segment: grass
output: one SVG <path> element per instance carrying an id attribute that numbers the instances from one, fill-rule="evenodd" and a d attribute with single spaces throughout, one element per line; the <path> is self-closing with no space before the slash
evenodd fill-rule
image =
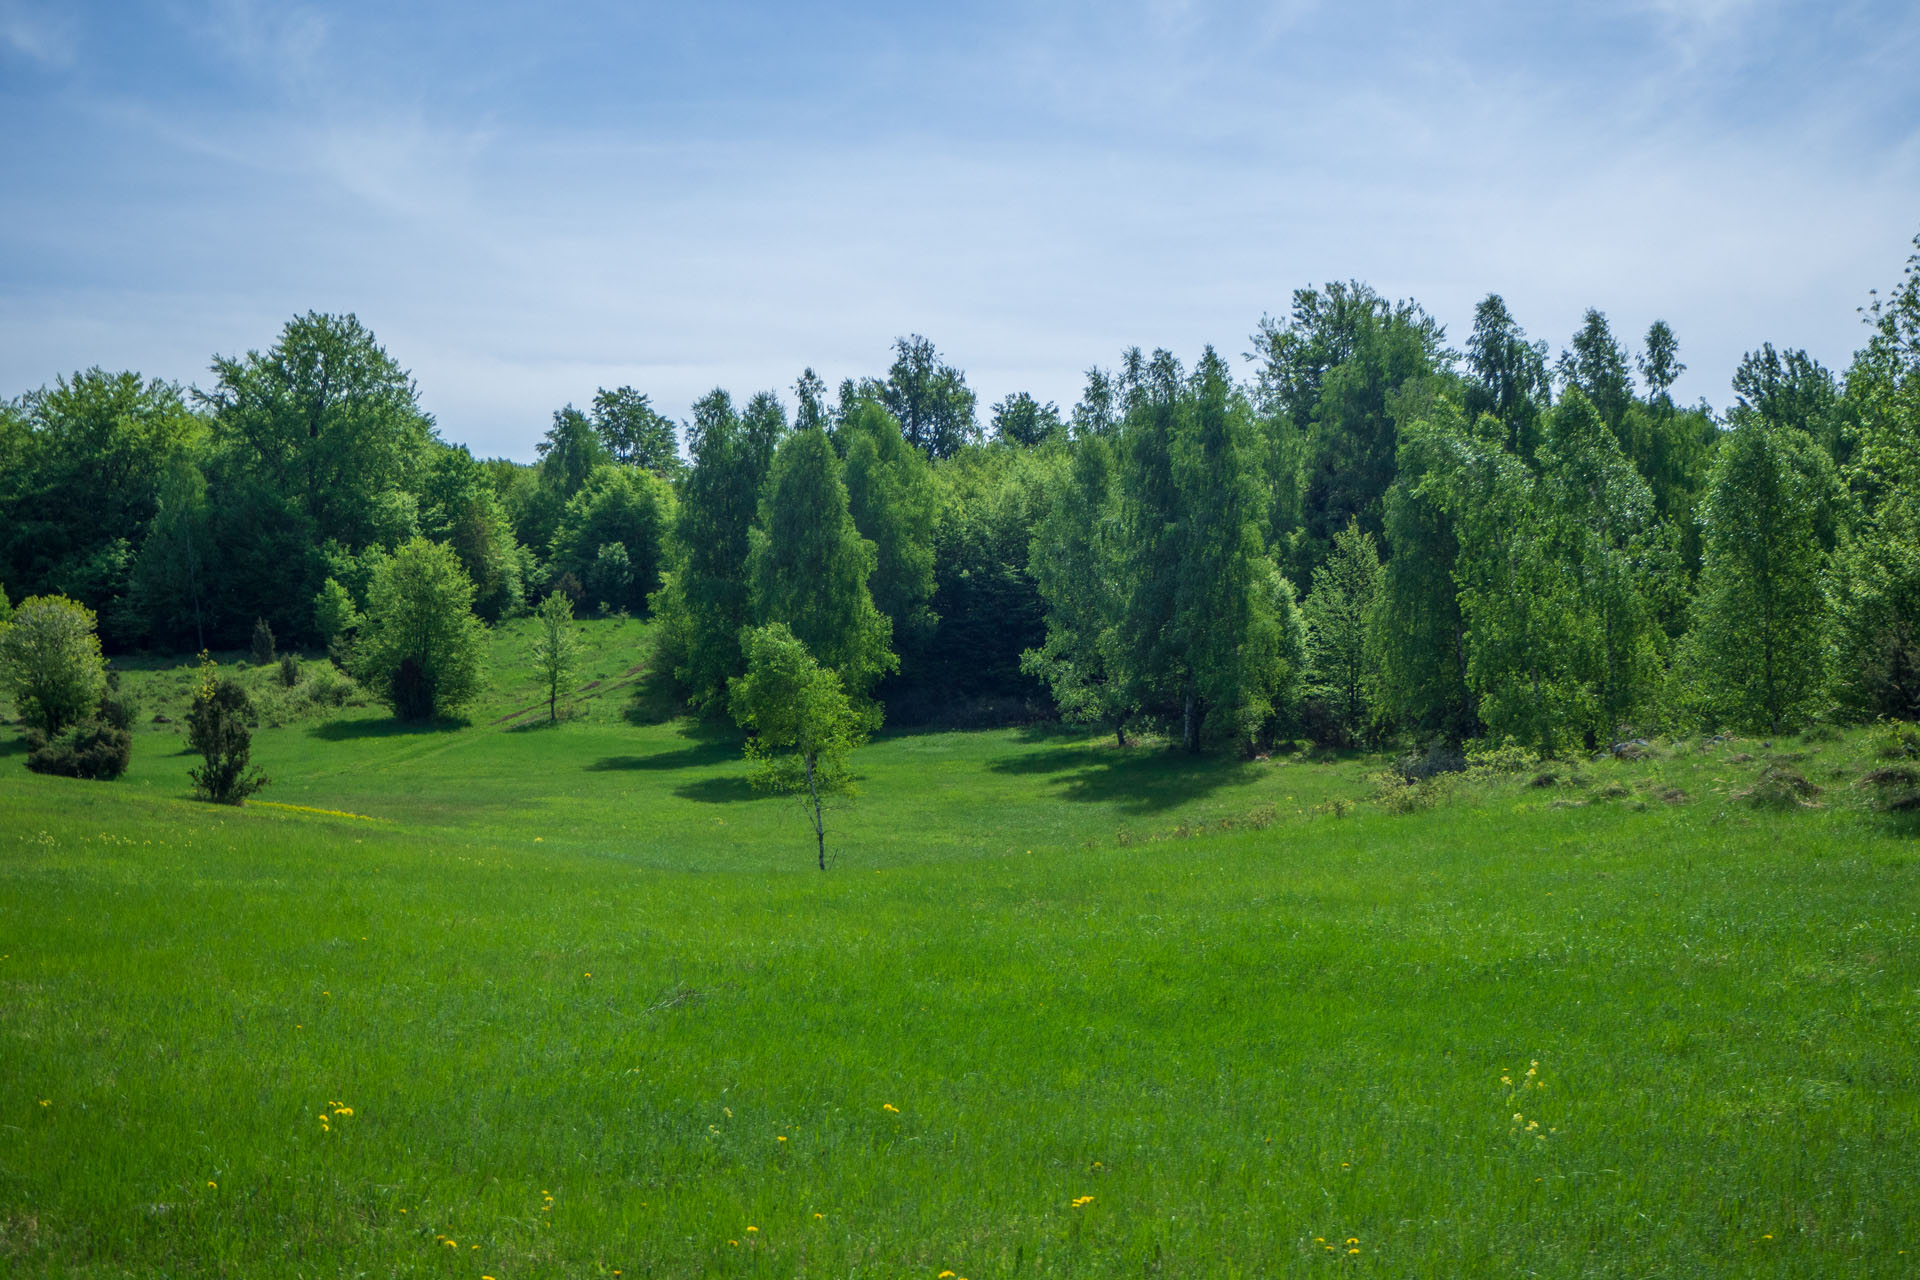
<path id="1" fill-rule="evenodd" d="M 1912 1039 L 1920 1008 L 1920 865 L 1909 829 L 1855 802 L 1866 740 L 1660 744 L 1651 756 L 1456 780 L 1373 803 L 1375 760 L 1196 762 L 1055 730 L 887 736 L 860 755 L 865 796 L 835 818 L 836 871 L 810 871 L 806 826 L 792 802 L 751 796 L 732 741 L 648 714 L 643 681 L 590 701 L 555 729 L 493 722 L 534 699 L 505 677 L 465 728 L 398 733 L 365 708 L 261 731 L 256 750 L 274 786 L 243 811 L 191 803 L 168 725 L 142 731 L 131 777 L 112 786 L 39 778 L 0 760 L 0 1271 L 25 1275 L 785 1276 L 1374 1275 L 1911 1275 L 1920 1252 L 1920 1091 Z M 644 660 L 644 627 L 602 622 L 592 679 L 620 680 Z M 1748 799 L 1766 769 L 1792 769 L 1823 788 L 1814 808 Z M 161 669 L 126 677 L 161 708 Z"/>

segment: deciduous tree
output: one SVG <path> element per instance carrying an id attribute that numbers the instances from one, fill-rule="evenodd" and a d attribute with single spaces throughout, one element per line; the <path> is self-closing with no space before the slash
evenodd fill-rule
<path id="1" fill-rule="evenodd" d="M 781 623 L 751 629 L 745 636 L 748 672 L 732 682 L 730 705 L 737 722 L 750 734 L 745 753 L 754 764 L 753 783 L 759 789 L 800 796 L 807 807 L 816 840 L 818 869 L 826 871 L 824 811 L 828 798 L 852 794 L 851 751 L 868 737 L 876 719 L 873 710 L 857 708 L 836 674 L 818 663 L 802 643 Z"/>

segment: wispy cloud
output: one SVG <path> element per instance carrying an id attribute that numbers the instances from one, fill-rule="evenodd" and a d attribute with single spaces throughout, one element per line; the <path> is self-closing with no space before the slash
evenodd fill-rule
<path id="1" fill-rule="evenodd" d="M 48 67 L 63 68 L 71 64 L 74 58 L 76 42 L 70 21 L 61 17 L 58 10 L 29 5 L 23 0 L 0 0 L 0 43 L 16 53 Z"/>
<path id="2" fill-rule="evenodd" d="M 1261 312 L 1285 310 L 1293 287 L 1353 275 L 1426 304 L 1460 336 L 1480 295 L 1500 290 L 1531 333 L 1559 344 L 1595 304 L 1632 340 L 1657 316 L 1676 325 L 1691 369 L 1679 392 L 1721 400 L 1738 354 L 1764 339 L 1804 346 L 1840 365 L 1858 339 L 1854 305 L 1897 272 L 1920 200 L 1920 90 L 1889 70 L 1888 53 L 1920 39 L 1920 17 L 1892 6 L 1829 21 L 1773 3 L 1571 16 L 1494 3 L 1439 17 L 1422 6 L 1084 4 L 915 11 L 821 10 L 807 19 L 745 3 L 544 21 L 480 0 L 446 13 L 273 7 L 222 0 L 122 37 L 62 91 L 32 100 L 34 130 L 0 141 L 0 161 L 50 179 L 0 190 L 0 391 L 14 392 L 95 360 L 193 378 L 210 353 L 266 344 L 285 317 L 309 307 L 356 311 L 412 370 L 449 437 L 525 457 L 554 406 L 629 381 L 676 413 L 713 385 L 786 388 L 807 363 L 831 380 L 881 369 L 894 335 L 924 331 L 965 368 L 986 402 L 1018 389 L 1070 404 L 1083 369 L 1131 343 L 1238 351 Z M 1679 64 L 1714 40 L 1738 54 Z"/>

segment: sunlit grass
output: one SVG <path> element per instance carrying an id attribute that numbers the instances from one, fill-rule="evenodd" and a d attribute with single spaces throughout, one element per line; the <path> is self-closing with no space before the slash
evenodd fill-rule
<path id="1" fill-rule="evenodd" d="M 766 1276 L 1275 1275 L 1338 1269 L 1388 1275 L 1911 1275 L 1920 1237 L 1920 866 L 1910 836 L 1850 802 L 1859 740 L 1794 748 L 1827 807 L 1768 813 L 1732 800 L 1770 753 L 1756 744 L 1689 744 L 1640 763 L 1584 762 L 1549 786 L 1516 775 L 1407 815 L 1331 803 L 1369 796 L 1368 763 L 1190 761 L 1053 731 L 886 737 L 861 754 L 866 794 L 842 815 L 836 871 L 812 872 L 799 812 L 745 791 L 733 741 L 680 724 L 630 723 L 625 701 L 548 730 L 393 733 L 369 711 L 261 732 L 258 754 L 276 784 L 244 811 L 193 804 L 164 725 L 142 733 L 132 778 L 112 786 L 34 777 L 0 757 L 0 1273 L 101 1275 Z"/>

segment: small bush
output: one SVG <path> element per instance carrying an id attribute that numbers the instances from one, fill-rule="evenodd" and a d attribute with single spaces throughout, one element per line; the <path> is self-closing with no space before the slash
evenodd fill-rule
<path id="1" fill-rule="evenodd" d="M 297 657 L 290 652 L 281 656 L 279 666 L 279 675 L 282 686 L 290 689 L 298 685 L 300 681 L 300 666 Z"/>
<path id="2" fill-rule="evenodd" d="M 203 681 L 189 717 L 189 741 L 205 760 L 203 767 L 189 771 L 197 795 L 212 802 L 236 805 L 267 785 L 269 779 L 249 767 L 253 705 L 245 690 L 233 678 L 214 677 L 211 662 L 203 664 Z"/>
<path id="3" fill-rule="evenodd" d="M 130 763 L 132 736 L 129 730 L 98 718 L 90 718 L 63 730 L 49 738 L 37 729 L 26 734 L 29 751 L 26 764 L 30 771 L 43 774 L 93 780 L 113 780 L 123 775 Z"/>
<path id="4" fill-rule="evenodd" d="M 257 618 L 252 632 L 250 652 L 255 664 L 263 666 L 274 662 L 276 654 L 276 641 L 270 626 L 264 618 Z"/>
<path id="5" fill-rule="evenodd" d="M 1902 763 L 1882 767 L 1863 775 L 1856 785 L 1870 789 L 1872 807 L 1887 812 L 1911 812 L 1920 809 L 1920 766 Z"/>
<path id="6" fill-rule="evenodd" d="M 1531 748 L 1508 742 L 1496 746 L 1484 742 L 1475 744 L 1466 752 L 1466 762 L 1470 771 L 1476 775 L 1493 775 L 1521 773 L 1534 769 L 1541 764 L 1540 756 Z"/>
<path id="7" fill-rule="evenodd" d="M 1778 809 L 1798 807 L 1811 808 L 1818 807 L 1817 800 L 1822 790 L 1796 771 L 1778 765 L 1768 765 L 1753 786 L 1734 794 L 1733 798 L 1752 807 Z"/>
<path id="8" fill-rule="evenodd" d="M 1441 774 L 1464 772 L 1467 767 L 1467 757 L 1460 747 L 1444 740 L 1436 740 L 1423 750 L 1406 754 L 1395 760 L 1394 769 L 1404 781 L 1411 783 L 1425 781 Z"/>
<path id="9" fill-rule="evenodd" d="M 1920 726 L 1900 721 L 1883 722 L 1876 730 L 1873 739 L 1874 754 L 1880 759 L 1901 760 L 1920 759 Z"/>
<path id="10" fill-rule="evenodd" d="M 305 688 L 308 699 L 317 707 L 341 708 L 360 693 L 359 686 L 347 675 L 330 666 L 317 669 L 308 679 Z"/>

